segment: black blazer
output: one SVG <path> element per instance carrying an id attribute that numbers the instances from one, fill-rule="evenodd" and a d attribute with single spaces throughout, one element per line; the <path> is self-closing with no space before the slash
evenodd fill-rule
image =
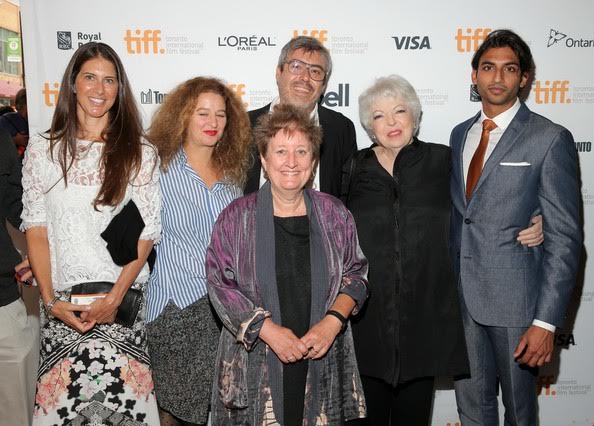
<path id="1" fill-rule="evenodd" d="M 320 155 L 320 164 L 318 171 L 320 178 L 320 191 L 340 197 L 342 172 L 343 165 L 353 154 L 357 152 L 356 135 L 354 126 L 351 120 L 340 113 L 318 105 L 319 122 L 323 132 L 323 140 Z M 259 187 L 261 164 L 255 145 L 253 151 L 254 160 L 253 165 L 248 173 L 244 194 L 257 191 Z M 248 112 L 252 127 L 255 126 L 259 117 L 269 112 L 271 103 L 261 108 Z"/>
<path id="2" fill-rule="evenodd" d="M 20 296 L 15 281 L 13 268 L 22 259 L 14 247 L 6 226 L 6 219 L 17 229 L 21 223 L 20 215 L 22 211 L 21 162 L 18 156 L 17 151 L 11 137 L 7 131 L 0 128 L 0 306 L 4 306 L 17 300 Z"/>

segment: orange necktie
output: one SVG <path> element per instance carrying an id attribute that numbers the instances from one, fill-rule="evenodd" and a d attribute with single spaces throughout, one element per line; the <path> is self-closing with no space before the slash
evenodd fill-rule
<path id="1" fill-rule="evenodd" d="M 484 159 L 488 144 L 490 132 L 498 126 L 491 119 L 485 119 L 482 124 L 483 128 L 479 144 L 470 162 L 466 183 L 466 199 L 469 200 L 479 179 L 483 168 Z"/>

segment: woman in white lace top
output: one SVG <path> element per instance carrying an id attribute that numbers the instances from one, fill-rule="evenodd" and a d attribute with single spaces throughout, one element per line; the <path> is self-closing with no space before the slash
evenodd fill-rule
<path id="1" fill-rule="evenodd" d="M 45 134 L 31 138 L 23 166 L 23 224 L 29 248 L 29 259 L 41 292 L 43 307 L 41 338 L 41 354 L 33 425 L 62 425 L 74 420 L 73 424 L 105 424 L 159 424 L 146 346 L 143 303 L 131 328 L 113 322 L 124 295 L 130 287 L 143 290 L 148 279 L 147 256 L 160 234 L 160 196 L 158 182 L 158 158 L 154 147 L 142 139 L 141 123 L 128 81 L 119 58 L 113 49 L 103 43 L 87 43 L 76 51 L 65 71 L 51 127 Z M 137 246 L 137 258 L 121 267 L 114 263 L 100 234 L 131 199 L 137 207 L 144 224 Z M 70 304 L 70 290 L 73 285 L 106 280 L 114 284 L 112 290 L 89 305 Z"/>

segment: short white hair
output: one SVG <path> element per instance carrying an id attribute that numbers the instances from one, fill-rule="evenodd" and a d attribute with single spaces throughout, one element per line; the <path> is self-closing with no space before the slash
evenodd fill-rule
<path id="1" fill-rule="evenodd" d="M 409 108 L 412 115 L 414 128 L 413 132 L 414 136 L 418 133 L 422 111 L 421 103 L 415 90 L 411 84 L 405 79 L 397 74 L 376 79 L 372 86 L 366 89 L 359 97 L 359 115 L 361 123 L 364 128 L 370 136 L 372 135 L 371 128 L 373 109 L 374 103 L 379 99 L 391 98 L 400 99 Z"/>

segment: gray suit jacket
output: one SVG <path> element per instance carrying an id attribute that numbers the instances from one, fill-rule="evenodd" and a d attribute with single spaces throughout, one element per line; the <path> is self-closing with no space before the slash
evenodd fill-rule
<path id="1" fill-rule="evenodd" d="M 565 316 L 567 304 L 575 282 L 582 242 L 582 234 L 579 213 L 578 159 L 572 135 L 568 130 L 533 112 L 523 104 L 506 130 L 486 163 L 471 199 L 466 202 L 462 157 L 468 131 L 480 114 L 456 126 L 449 137 L 452 154 L 451 194 L 453 205 L 451 236 L 451 249 L 461 293 L 471 316 L 480 324 L 507 327 L 527 327 L 536 319 L 561 327 Z M 539 213 L 543 214 L 545 242 L 537 248 L 525 248 L 516 239 L 518 233 L 529 225 L 531 217 Z"/>

